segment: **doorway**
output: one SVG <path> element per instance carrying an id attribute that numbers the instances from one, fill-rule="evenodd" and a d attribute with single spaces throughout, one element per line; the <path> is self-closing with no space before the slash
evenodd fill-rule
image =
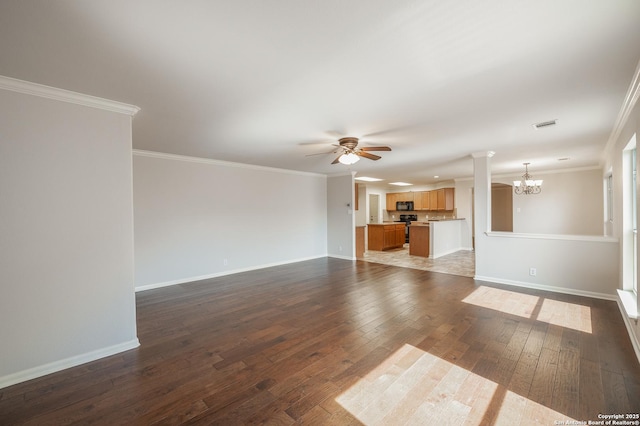
<path id="1" fill-rule="evenodd" d="M 492 183 L 491 190 L 491 231 L 509 232 L 513 232 L 513 195 L 512 186 L 500 183 Z"/>
<path id="2" fill-rule="evenodd" d="M 380 205 L 379 194 L 369 194 L 369 219 L 368 223 L 380 223 Z"/>

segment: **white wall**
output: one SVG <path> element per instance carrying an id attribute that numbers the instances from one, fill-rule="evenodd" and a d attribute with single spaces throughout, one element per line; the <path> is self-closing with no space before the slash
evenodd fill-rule
<path id="1" fill-rule="evenodd" d="M 133 275 L 132 185 L 131 158 L 131 115 L 138 109 L 132 108 L 129 113 L 114 112 L 53 99 L 69 99 L 73 102 L 102 103 L 96 99 L 0 77 L 0 281 L 3 285 L 0 300 L 0 388 L 137 346 Z M 50 99 L 14 91 L 28 89 L 29 93 L 42 93 Z M 118 106 L 105 101 L 105 106 Z"/>
<path id="2" fill-rule="evenodd" d="M 587 170 L 565 171 L 544 174 L 532 172 L 536 179 L 543 179 L 542 193 L 530 195 L 513 195 L 513 232 L 518 233 L 553 234 L 588 235 L 603 235 L 603 202 L 602 173 L 599 168 Z M 514 180 L 522 180 L 520 175 L 494 177 L 491 181 L 512 185 Z"/>
<path id="3" fill-rule="evenodd" d="M 557 236 L 547 235 L 504 233 L 491 233 L 483 238 L 483 246 L 491 256 L 483 257 L 484 261 L 476 265 L 476 279 L 527 287 L 544 289 L 559 292 L 609 299 L 615 298 L 618 275 L 617 265 L 618 251 L 618 241 L 612 238 L 602 237 Z M 536 268 L 536 276 L 530 276 L 530 268 Z"/>
<path id="4" fill-rule="evenodd" d="M 327 242 L 327 251 L 329 256 L 348 259 L 355 259 L 355 216 L 353 208 L 354 192 L 354 181 L 352 175 L 344 175 L 342 176 L 335 176 L 327 178 L 327 219 L 328 223 Z"/>
<path id="5" fill-rule="evenodd" d="M 615 299 L 618 270 L 615 265 L 618 258 L 618 240 L 602 236 L 602 222 L 596 225 L 601 235 L 568 235 L 572 229 L 570 224 L 558 229 L 556 234 L 549 233 L 491 232 L 488 225 L 484 225 L 487 206 L 491 205 L 490 191 L 486 190 L 487 180 L 485 163 L 475 159 L 474 165 L 479 171 L 475 176 L 476 197 L 475 214 L 479 219 L 482 214 L 482 220 L 477 221 L 475 232 L 476 262 L 476 279 L 567 293 L 611 299 Z M 558 193 L 552 197 L 559 205 L 550 212 L 540 210 L 541 220 L 562 224 L 567 222 L 554 217 L 565 217 L 563 213 L 557 210 L 564 207 L 577 214 L 575 209 L 561 203 L 562 195 Z M 567 193 L 566 198 L 571 200 L 574 187 L 558 184 L 554 193 L 562 189 Z M 539 200 L 537 195 L 530 195 L 528 200 Z M 548 179 L 544 179 L 543 193 L 546 189 Z M 530 274 L 530 268 L 536 268 L 536 275 Z M 489 182 L 501 181 L 488 176 Z M 550 179 L 557 184 L 561 179 Z M 577 178 L 563 180 L 575 182 Z M 483 188 L 481 196 L 477 188 Z M 601 189 L 601 178 L 597 181 Z M 601 206 L 597 210 L 602 214 Z"/>
<path id="6" fill-rule="evenodd" d="M 135 282 L 138 290 L 223 275 L 231 273 L 325 256 L 327 252 L 327 203 L 326 176 L 304 173 L 134 150 Z"/>

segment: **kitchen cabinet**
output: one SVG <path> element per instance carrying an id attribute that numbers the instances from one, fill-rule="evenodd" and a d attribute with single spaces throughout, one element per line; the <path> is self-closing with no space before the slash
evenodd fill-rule
<path id="1" fill-rule="evenodd" d="M 355 230 L 356 250 L 356 258 L 363 258 L 365 250 L 365 226 L 357 226 Z"/>
<path id="2" fill-rule="evenodd" d="M 368 250 L 376 250 L 380 251 L 394 248 L 403 247 L 405 240 L 405 223 L 386 223 L 384 224 L 370 224 L 367 226 L 368 230 Z"/>
<path id="3" fill-rule="evenodd" d="M 420 211 L 421 210 L 430 210 L 430 191 L 425 191 L 420 193 L 421 205 Z"/>
<path id="4" fill-rule="evenodd" d="M 414 256 L 429 257 L 430 253 L 430 224 L 415 224 L 410 226 L 409 254 Z"/>
<path id="5" fill-rule="evenodd" d="M 454 200 L 455 188 L 442 188 L 437 190 L 413 192 L 389 193 L 386 194 L 386 205 L 388 211 L 396 211 L 396 202 L 401 201 L 410 201 L 414 202 L 414 211 L 451 211 L 455 209 Z"/>
<path id="6" fill-rule="evenodd" d="M 406 201 L 414 202 L 414 210 L 419 210 L 419 208 L 415 206 L 417 202 L 421 202 L 420 200 L 416 201 L 416 195 L 420 193 L 414 192 L 402 192 L 398 193 L 386 193 L 386 207 L 387 211 L 396 211 L 396 202 L 408 202 Z"/>
<path id="7" fill-rule="evenodd" d="M 400 193 L 396 193 L 397 197 L 397 201 L 414 201 L 414 197 L 413 192 L 402 192 Z"/>
<path id="8" fill-rule="evenodd" d="M 437 194 L 437 190 L 432 190 L 434 191 L 429 191 L 429 202 L 430 206 L 429 210 L 432 211 L 438 210 L 438 205 L 437 203 L 438 199 Z"/>
<path id="9" fill-rule="evenodd" d="M 398 201 L 397 197 L 397 193 L 387 193 L 386 196 L 386 207 L 387 211 L 394 211 L 396 208 L 396 202 Z"/>
<path id="10" fill-rule="evenodd" d="M 414 210 L 416 211 L 423 210 L 422 203 L 422 192 L 414 192 L 413 194 Z"/>
<path id="11" fill-rule="evenodd" d="M 441 211 L 450 211 L 454 210 L 454 194 L 455 188 L 443 188 L 437 190 L 437 206 L 436 210 Z M 431 210 L 434 210 L 432 206 Z"/>

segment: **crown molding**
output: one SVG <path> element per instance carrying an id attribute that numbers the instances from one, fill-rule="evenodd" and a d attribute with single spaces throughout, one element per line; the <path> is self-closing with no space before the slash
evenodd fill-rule
<path id="1" fill-rule="evenodd" d="M 603 161 L 607 153 L 612 150 L 627 122 L 631 113 L 640 97 L 640 61 L 638 63 L 631 82 L 615 123 L 611 133 L 603 151 Z"/>
<path id="2" fill-rule="evenodd" d="M 136 106 L 70 91 L 26 81 L 16 79 L 4 76 L 0 76 L 0 89 L 8 90 L 25 94 L 91 107 L 128 115 L 133 116 L 141 109 Z"/>
<path id="3" fill-rule="evenodd" d="M 313 173 L 287 169 L 283 169 L 242 163 L 232 162 L 199 157 L 186 156 L 145 150 L 133 149 L 132 152 L 134 156 L 148 157 L 169 160 L 206 164 L 222 166 L 248 169 L 298 175 L 319 177 L 326 178 L 327 176 L 323 174 Z"/>

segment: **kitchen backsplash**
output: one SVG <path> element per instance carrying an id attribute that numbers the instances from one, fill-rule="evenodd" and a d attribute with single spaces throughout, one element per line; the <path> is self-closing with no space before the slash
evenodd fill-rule
<path id="1" fill-rule="evenodd" d="M 395 221 L 400 220 L 400 214 L 413 214 L 417 215 L 419 221 L 437 219 L 452 219 L 457 218 L 457 208 L 452 211 L 443 211 L 439 212 L 435 211 L 432 212 L 422 211 L 400 212 L 396 211 L 389 212 L 385 210 L 383 211 L 384 221 Z"/>

